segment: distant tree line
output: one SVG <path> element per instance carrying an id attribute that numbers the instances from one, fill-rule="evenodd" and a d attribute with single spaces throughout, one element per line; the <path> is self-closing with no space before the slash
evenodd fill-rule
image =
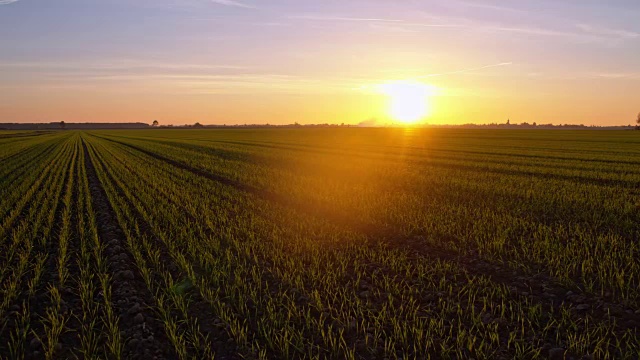
<path id="1" fill-rule="evenodd" d="M 245 128 L 297 128 L 301 127 L 310 128 L 358 127 L 398 127 L 402 125 L 394 124 L 380 124 L 375 121 L 370 120 L 362 122 L 357 125 L 352 125 L 343 123 L 337 124 L 322 123 L 320 124 L 302 124 L 295 122 L 291 124 L 275 125 L 267 123 L 266 124 L 208 125 L 204 125 L 199 122 L 193 124 L 177 125 L 160 125 L 159 120 L 153 120 L 151 125 L 139 122 L 135 123 L 65 123 L 65 121 L 46 123 L 0 123 L 0 129 L 11 130 L 39 130 L 70 129 L 136 129 L 159 128 Z M 418 125 L 418 127 L 437 128 L 476 128 L 499 129 L 633 129 L 634 127 L 630 125 L 626 126 L 597 126 L 593 125 L 587 126 L 583 124 L 561 124 L 555 125 L 551 123 L 543 124 L 523 122 L 519 124 L 513 123 L 508 119 L 505 123 L 501 123 L 478 124 L 470 123 L 459 125 L 446 125 L 426 124 Z M 637 114 L 635 129 L 640 131 L 640 113 Z"/>
<path id="2" fill-rule="evenodd" d="M 71 129 L 76 129 L 80 130 L 87 129 L 142 129 L 151 127 L 147 124 L 143 123 L 67 123 L 63 121 L 58 122 L 44 123 L 0 123 L 0 129 L 11 130 L 48 130 Z"/>

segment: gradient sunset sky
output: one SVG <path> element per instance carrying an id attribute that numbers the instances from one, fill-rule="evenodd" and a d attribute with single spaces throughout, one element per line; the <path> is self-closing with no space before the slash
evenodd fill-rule
<path id="1" fill-rule="evenodd" d="M 224 123 L 359 123 L 373 118 L 383 123 L 389 119 L 387 97 L 375 89 L 381 84 L 402 80 L 419 81 L 435 88 L 429 99 L 430 114 L 426 121 L 433 124 L 512 122 L 607 124 L 631 124 L 640 109 L 640 4 L 638 0 L 538 0 L 534 1 L 448 0 L 325 0 L 321 1 L 281 0 L 0 0 L 0 122 L 100 121 L 121 122 L 159 120 L 161 124 Z"/>

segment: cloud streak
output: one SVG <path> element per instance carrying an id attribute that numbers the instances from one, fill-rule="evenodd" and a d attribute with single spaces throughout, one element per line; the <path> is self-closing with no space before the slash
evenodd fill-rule
<path id="1" fill-rule="evenodd" d="M 621 79 L 629 79 L 633 80 L 640 79 L 640 72 L 607 72 L 603 73 L 599 73 L 593 74 L 594 77 L 604 79 L 610 79 L 614 80 Z"/>
<path id="2" fill-rule="evenodd" d="M 507 66 L 512 65 L 512 62 L 503 62 L 501 63 L 487 65 L 479 67 L 469 68 L 451 71 L 448 72 L 436 73 L 425 75 L 419 77 L 417 77 L 421 79 L 423 78 L 436 77 L 440 76 L 458 74 L 490 68 Z"/>
<path id="3" fill-rule="evenodd" d="M 636 39 L 640 37 L 640 33 L 623 30 L 596 27 L 585 25 L 581 25 L 576 27 L 578 31 L 562 30 L 556 30 L 549 28 L 501 25 L 481 23 L 469 24 L 460 23 L 435 25 L 431 24 L 407 23 L 401 25 L 413 28 L 422 27 L 439 27 L 460 28 L 466 31 L 477 31 L 501 33 L 539 36 L 571 39 L 577 41 L 592 41 L 608 43 L 615 41 Z"/>
<path id="4" fill-rule="evenodd" d="M 450 4 L 456 4 L 468 8 L 482 9 L 496 11 L 496 12 L 517 13 L 526 13 L 526 11 L 520 9 L 498 5 L 485 3 L 481 3 L 461 0 L 460 1 L 450 0 Z"/>
<path id="5" fill-rule="evenodd" d="M 396 19 L 374 18 L 353 17 L 339 16 L 333 16 L 311 15 L 293 15 L 286 18 L 293 19 L 309 20 L 322 21 L 333 21 L 356 22 L 382 22 L 401 23 L 405 20 Z"/>
<path id="6" fill-rule="evenodd" d="M 6 5 L 14 3 L 20 0 L 0 0 L 0 5 Z"/>
<path id="7" fill-rule="evenodd" d="M 445 16 L 421 12 L 426 19 L 425 23 L 418 20 L 378 17 L 354 17 L 347 15 L 306 14 L 286 16 L 289 19 L 293 19 L 326 22 L 370 23 L 373 28 L 398 32 L 416 33 L 419 29 L 435 28 L 455 28 L 465 31 L 499 33 L 518 35 L 528 35 L 561 38 L 581 42 L 588 42 L 613 43 L 640 38 L 639 32 L 601 26 L 594 24 L 579 23 L 575 25 L 560 24 L 556 26 L 542 26 L 534 21 L 528 25 L 504 23 L 506 22 L 484 21 L 473 17 Z M 526 12 L 518 9 L 506 8 L 498 6 L 460 1 L 456 3 L 471 7 L 487 8 L 492 10 L 504 12 L 508 11 L 525 14 Z"/>
<path id="8" fill-rule="evenodd" d="M 255 8 L 255 6 L 249 5 L 239 1 L 233 0 L 209 0 L 215 4 L 217 4 L 227 6 L 239 7 L 244 8 Z"/>
<path id="9" fill-rule="evenodd" d="M 593 26 L 588 24 L 577 24 L 576 27 L 585 33 L 590 34 L 597 36 L 609 37 L 624 38 L 631 39 L 640 37 L 640 33 L 621 29 L 614 29 L 610 28 Z"/>
<path id="10" fill-rule="evenodd" d="M 122 59 L 88 64 L 74 62 L 65 63 L 53 62 L 0 62 L 0 76 L 8 75 L 6 84 L 0 84 L 0 88 L 30 88 L 35 87 L 78 90 L 99 88 L 105 91 L 120 91 L 124 87 L 130 89 L 157 92 L 187 94 L 264 94 L 271 93 L 290 94 L 307 93 L 311 94 L 348 92 L 355 86 L 362 83 L 362 79 L 346 77 L 305 76 L 276 72 L 258 68 L 228 65 L 178 64 L 145 62 L 141 60 Z"/>

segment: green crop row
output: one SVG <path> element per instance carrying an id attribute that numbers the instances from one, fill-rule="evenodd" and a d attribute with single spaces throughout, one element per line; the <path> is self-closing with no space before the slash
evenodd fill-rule
<path id="1" fill-rule="evenodd" d="M 207 131 L 172 130 L 60 132 L 0 136 L 0 339 L 0 358 L 139 358 L 352 359 L 487 359 L 538 358 L 560 353 L 599 359 L 634 359 L 640 357 L 640 262 L 639 140 L 632 132 L 488 131 L 373 129 L 332 129 L 226 130 Z"/>
<path id="2" fill-rule="evenodd" d="M 576 311 L 570 304 L 557 308 L 552 316 L 541 315 L 551 310 L 526 298 L 515 298 L 509 290 L 485 277 L 470 274 L 452 262 L 454 278 L 468 276 L 464 284 L 478 291 L 488 291 L 462 302 L 457 291 L 469 292 L 464 285 L 440 281 L 447 275 L 421 268 L 429 257 L 410 258 L 386 239 L 387 247 L 369 247 L 371 233 L 336 226 L 312 211 L 299 212 L 298 201 L 286 203 L 271 195 L 277 190 L 263 187 L 249 179 L 221 175 L 250 172 L 234 163 L 206 156 L 206 148 L 199 157 L 193 152 L 183 155 L 179 147 L 169 149 L 149 141 L 105 137 L 101 134 L 90 140 L 97 145 L 111 176 L 128 204 L 136 211 L 128 217 L 138 218 L 150 228 L 157 242 L 194 282 L 202 296 L 227 324 L 229 334 L 245 349 L 269 356 L 343 357 L 389 355 L 400 349 L 406 353 L 407 341 L 421 339 L 417 334 L 432 334 L 437 324 L 420 322 L 434 315 L 425 311 L 423 298 L 436 291 L 454 302 L 435 305 L 441 319 L 455 319 L 459 331 L 470 336 L 467 350 L 480 357 L 495 356 L 485 349 L 505 348 L 520 356 L 531 356 L 550 338 L 563 343 L 576 338 L 574 352 L 615 353 L 619 340 L 603 340 L 599 334 L 617 333 L 616 338 L 629 339 L 630 335 L 610 323 L 598 323 Z M 478 324 L 483 319 L 494 319 L 495 314 L 473 313 L 487 304 L 506 304 L 505 308 L 514 309 L 511 316 L 500 314 L 494 344 L 486 343 L 488 330 Z M 450 207 L 463 205 L 455 203 L 449 204 L 437 203 L 442 216 L 435 211 L 426 214 L 448 226 L 455 226 L 454 219 L 448 219 Z M 413 354 L 418 357 L 443 353 L 427 341 L 433 337 L 425 335 L 425 344 L 413 343 Z M 427 286 L 419 295 L 410 296 L 418 273 L 429 273 L 435 288 Z M 451 353 L 464 357 L 462 341 L 441 335 L 438 345 L 449 344 Z M 402 303 L 416 305 L 406 311 L 412 316 L 398 321 L 397 308 Z M 637 350 L 637 343 L 624 341 L 629 355 Z M 211 281 L 212 272 L 227 280 L 233 275 L 233 282 Z M 364 318 L 361 330 L 350 333 L 348 326 L 359 323 Z M 384 273 L 368 273 L 358 260 Z M 429 245 L 467 250 L 455 243 Z M 370 350 L 361 343 L 380 338 Z M 402 277 L 389 270 L 402 264 Z M 298 184 L 289 193 L 293 198 L 302 185 Z M 362 289 L 356 280 L 364 277 L 366 284 Z M 572 333 L 571 328 L 583 330 L 588 335 Z M 423 235 L 417 242 L 435 241 Z M 494 248 L 492 256 L 505 257 Z M 407 237 L 400 229 L 393 229 L 401 237 Z M 371 329 L 378 329 L 378 335 L 369 336 Z M 218 305 L 219 300 L 228 301 L 226 306 Z M 514 332 L 519 321 L 521 333 Z M 358 274 L 355 280 L 346 274 Z M 378 206 L 374 202 L 360 205 Z M 314 187 L 315 195 L 322 190 Z M 215 163 L 210 168 L 202 164 Z"/>
<path id="3" fill-rule="evenodd" d="M 288 146 L 283 151 L 271 148 L 255 150 L 225 148 L 227 142 L 158 139 L 110 137 L 129 152 L 145 151 L 209 174 L 262 198 L 275 198 L 320 217 L 330 216 L 359 227 L 378 227 L 403 238 L 424 239 L 425 245 L 444 247 L 457 251 L 478 252 L 488 260 L 507 263 L 530 273 L 544 271 L 571 286 L 637 306 L 640 293 L 640 263 L 634 261 L 640 254 L 637 243 L 640 199 L 637 191 L 640 175 L 634 166 L 625 164 L 634 160 L 632 145 L 625 149 L 616 163 L 610 154 L 604 164 L 613 166 L 611 173 L 603 172 L 595 158 L 589 158 L 593 164 L 588 176 L 570 169 L 577 160 L 563 161 L 568 169 L 553 170 L 552 178 L 544 174 L 550 169 L 546 161 L 506 167 L 501 163 L 487 163 L 485 155 L 457 158 L 465 167 L 438 167 L 430 154 L 453 146 L 413 150 L 414 144 L 407 145 L 412 151 L 407 155 L 401 150 L 369 157 L 355 156 L 351 147 L 318 155 L 295 151 L 296 147 Z M 422 156 L 418 162 L 406 159 L 422 152 Z M 357 151 L 379 152 L 366 147 L 357 147 Z M 534 168 L 523 174 L 524 166 Z M 249 147 L 257 142 L 243 142 Z M 611 183 L 605 177 L 612 173 Z"/>

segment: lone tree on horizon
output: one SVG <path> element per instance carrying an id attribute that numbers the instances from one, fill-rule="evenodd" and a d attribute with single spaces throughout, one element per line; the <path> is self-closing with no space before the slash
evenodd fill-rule
<path id="1" fill-rule="evenodd" d="M 66 127 L 66 125 L 64 121 L 60 121 L 59 125 L 61 129 L 65 129 Z M 640 114 L 639 117 L 640 119 Z"/>
<path id="2" fill-rule="evenodd" d="M 640 113 L 638 113 L 636 121 L 636 130 L 640 130 Z"/>
<path id="3" fill-rule="evenodd" d="M 152 124 L 153 127 L 154 125 L 154 127 L 159 125 L 159 122 L 156 120 L 154 120 Z"/>

